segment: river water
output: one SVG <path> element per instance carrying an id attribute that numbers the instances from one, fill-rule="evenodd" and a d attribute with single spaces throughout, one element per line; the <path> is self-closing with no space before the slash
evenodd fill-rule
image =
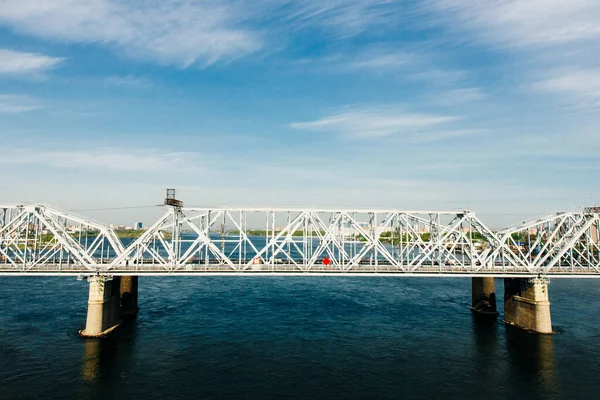
<path id="1" fill-rule="evenodd" d="M 479 321 L 470 314 L 470 278 L 318 277 L 140 277 L 140 313 L 138 319 L 121 327 L 112 337 L 102 340 L 81 339 L 76 333 L 86 322 L 87 283 L 67 277 L 4 277 L 0 279 L 0 399 L 183 399 L 415 399 L 419 398 L 478 399 L 600 399 L 600 280 L 553 280 L 549 286 L 553 324 L 562 333 L 550 336 L 532 335 L 506 327 L 499 321 Z M 502 299 L 502 280 L 496 280 L 498 299 Z"/>

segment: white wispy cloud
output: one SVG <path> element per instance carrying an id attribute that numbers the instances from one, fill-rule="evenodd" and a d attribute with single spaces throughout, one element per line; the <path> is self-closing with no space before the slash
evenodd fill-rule
<path id="1" fill-rule="evenodd" d="M 44 108 L 38 101 L 27 96 L 20 95 L 6 94 L 0 94 L 0 113 L 12 114 L 16 114 L 21 113 L 32 111 Z"/>
<path id="2" fill-rule="evenodd" d="M 11 149 L 4 157 L 0 158 L 0 164 L 39 165 L 48 168 L 71 169 L 78 170 L 82 168 L 129 172 L 147 173 L 168 172 L 178 172 L 195 173 L 204 170 L 198 161 L 200 157 L 197 153 L 189 152 L 166 152 L 156 149 L 129 149 L 104 147 L 105 148 L 87 148 L 64 150 L 57 150 L 34 148 L 23 148 Z"/>
<path id="3" fill-rule="evenodd" d="M 578 107 L 585 108 L 600 108 L 600 67 L 593 69 L 571 69 L 559 72 L 555 72 L 553 76 L 534 84 L 535 89 L 547 92 L 556 93 L 562 96 L 567 96 L 567 100 L 572 104 Z"/>
<path id="4" fill-rule="evenodd" d="M 149 88 L 153 86 L 151 81 L 145 77 L 141 77 L 132 75 L 125 75 L 123 76 L 111 76 L 104 79 L 103 82 L 106 85 L 110 86 L 131 88 L 138 89 L 144 89 Z"/>
<path id="5" fill-rule="evenodd" d="M 408 77 L 413 80 L 432 83 L 437 83 L 445 85 L 452 85 L 464 78 L 466 76 L 466 72 L 462 70 L 442 68 L 429 65 L 423 65 L 411 73 Z"/>
<path id="6" fill-rule="evenodd" d="M 405 81 L 412 84 L 423 84 L 450 87 L 465 79 L 466 72 L 459 69 L 447 67 L 438 53 L 425 48 L 425 46 L 411 45 L 401 42 L 385 43 L 368 44 L 344 49 L 344 51 L 333 52 L 318 58 L 304 59 L 297 64 L 305 68 L 307 65 L 312 66 L 319 72 L 339 74 L 344 73 L 371 74 L 375 76 L 388 77 L 392 76 L 399 81 Z"/>
<path id="7" fill-rule="evenodd" d="M 423 132 L 440 125 L 455 121 L 460 118 L 453 116 L 448 116 L 424 114 L 407 112 L 397 107 L 381 107 L 379 108 L 353 108 L 311 122 L 295 122 L 288 125 L 292 128 L 303 130 L 323 132 L 330 132 L 360 138 L 370 138 L 386 136 L 396 134 L 414 134 Z"/>
<path id="8" fill-rule="evenodd" d="M 347 61 L 346 64 L 349 69 L 364 70 L 384 70 L 391 69 L 396 70 L 399 68 L 416 65 L 418 57 L 413 53 L 394 50 L 376 49 L 378 50 L 368 49 L 360 53 L 352 59 Z"/>
<path id="9" fill-rule="evenodd" d="M 578 42 L 594 41 L 600 39 L 600 2 L 587 0 L 488 0 L 484 1 L 474 0 L 429 0 L 427 3 L 431 10 L 438 12 L 440 22 L 458 30 L 470 29 L 477 33 L 476 39 L 507 47 L 542 46 L 548 46 Z"/>
<path id="10" fill-rule="evenodd" d="M 308 28 L 320 30 L 335 38 L 352 36 L 374 27 L 397 23 L 401 2 L 386 0 L 303 0 L 233 0 L 211 1 L 151 0 L 131 2 L 115 0 L 43 0 L 3 0 L 0 9 L 0 24 L 9 26 L 21 33 L 67 42 L 90 43 L 114 46 L 130 56 L 185 68 L 195 65 L 205 66 L 219 61 L 236 59 L 266 48 L 271 51 L 270 40 L 285 45 L 285 36 Z"/>
<path id="11" fill-rule="evenodd" d="M 270 6 L 285 4 L 282 15 L 284 21 L 288 22 L 288 29 L 302 29 L 308 26 L 319 25 L 330 30 L 335 36 L 346 37 L 355 35 L 375 26 L 380 27 L 387 25 L 397 25 L 404 15 L 403 11 L 406 6 L 403 1 L 387 0 L 305 0 L 303 1 L 289 1 L 285 2 L 277 1 L 270 2 Z"/>
<path id="12" fill-rule="evenodd" d="M 304 66 L 315 66 L 321 71 L 334 73 L 345 72 L 386 72 L 384 73 L 403 71 L 419 66 L 423 67 L 428 63 L 421 54 L 414 52 L 401 50 L 401 45 L 395 46 L 376 44 L 378 45 L 367 45 L 356 48 L 346 49 L 342 52 L 333 52 L 320 57 L 297 60 L 294 64 Z"/>
<path id="13" fill-rule="evenodd" d="M 0 9 L 0 23 L 11 26 L 20 32 L 47 38 L 69 42 L 111 44 L 123 50 L 129 55 L 184 67 L 196 64 L 206 65 L 222 59 L 232 59 L 254 51 L 263 45 L 259 34 L 239 26 L 247 15 L 243 7 L 233 7 L 233 2 L 194 2 L 174 0 L 149 0 L 141 2 L 125 2 L 114 0 L 46 0 L 42 2 L 35 0 L 4 0 Z"/>
<path id="14" fill-rule="evenodd" d="M 0 49 L 0 75 L 4 74 L 17 75 L 38 75 L 61 63 L 64 59 L 62 58 L 52 57 L 36 53 L 22 52 L 6 49 Z"/>
<path id="15" fill-rule="evenodd" d="M 549 100 L 570 108 L 596 108 L 600 103 L 600 80 L 597 65 L 598 44 L 600 40 L 600 2 L 585 0 L 489 0 L 485 1 L 469 0 L 428 0 L 425 9 L 432 12 L 434 22 L 444 26 L 452 33 L 448 36 L 454 40 L 470 42 L 486 45 L 502 52 L 511 52 L 513 62 L 511 75 L 526 82 L 522 85 L 536 90 L 537 95 L 544 94 L 545 98 L 539 98 L 544 102 Z"/>
<path id="16" fill-rule="evenodd" d="M 445 107 L 459 106 L 462 105 L 483 100 L 487 97 L 484 91 L 481 87 L 472 87 L 470 88 L 462 88 L 436 92 L 428 97 L 428 101 L 432 104 Z"/>
<path id="17" fill-rule="evenodd" d="M 423 171 L 429 172 L 442 173 L 451 170 L 451 171 L 462 170 L 472 170 L 476 168 L 480 168 L 482 165 L 478 163 L 466 162 L 433 162 L 429 163 L 417 163 L 413 169 Z"/>
<path id="18" fill-rule="evenodd" d="M 417 135 L 413 135 L 410 141 L 413 143 L 427 143 L 443 141 L 451 139 L 460 138 L 470 136 L 485 134 L 487 130 L 481 129 L 438 129 L 438 130 L 422 132 Z"/>

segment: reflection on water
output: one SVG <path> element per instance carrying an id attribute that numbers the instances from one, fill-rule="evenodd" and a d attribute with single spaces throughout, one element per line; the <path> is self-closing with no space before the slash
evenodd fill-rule
<path id="1" fill-rule="evenodd" d="M 475 355 L 474 361 L 476 365 L 476 370 L 478 374 L 478 379 L 482 382 L 490 382 L 488 386 L 482 389 L 487 392 L 498 390 L 496 388 L 504 378 L 504 370 L 500 368 L 501 364 L 500 358 L 502 357 L 498 334 L 498 324 L 496 316 L 485 315 L 473 313 L 472 318 L 472 324 L 474 337 Z"/>
<path id="2" fill-rule="evenodd" d="M 92 383 L 101 379 L 105 373 L 113 368 L 118 355 L 118 348 L 115 336 L 103 339 L 84 339 L 84 355 L 82 373 L 83 378 L 85 382 Z"/>
<path id="3" fill-rule="evenodd" d="M 127 320 L 111 336 L 102 339 L 80 338 L 83 349 L 83 355 L 81 375 L 85 389 L 80 393 L 78 397 L 89 399 L 109 399 L 118 398 L 119 385 L 124 383 L 132 369 L 131 360 L 134 353 L 136 322 Z"/>
<path id="4" fill-rule="evenodd" d="M 522 398 L 524 393 L 529 393 L 535 398 L 551 399 L 558 398 L 558 394 L 554 357 L 554 336 L 532 334 L 504 324 L 489 316 L 473 315 L 473 325 L 474 343 L 476 350 L 474 359 L 479 380 L 486 383 L 481 392 L 488 396 L 492 396 L 504 391 L 507 398 Z M 500 328 L 505 330 L 505 335 L 499 335 Z"/>
<path id="5" fill-rule="evenodd" d="M 95 339 L 85 340 L 84 348 L 85 348 L 83 363 L 83 377 L 84 381 L 88 382 L 92 382 L 99 378 L 98 377 L 100 372 L 100 361 L 102 344 L 101 340 Z"/>
<path id="6" fill-rule="evenodd" d="M 507 326 L 506 331 L 506 345 L 509 358 L 509 375 L 508 379 L 513 379 L 520 384 L 513 386 L 515 396 L 522 394 L 523 386 L 532 386 L 537 388 L 541 398 L 558 398 L 558 390 L 556 378 L 554 346 L 555 335 L 546 335 L 532 334 L 513 327 Z"/>

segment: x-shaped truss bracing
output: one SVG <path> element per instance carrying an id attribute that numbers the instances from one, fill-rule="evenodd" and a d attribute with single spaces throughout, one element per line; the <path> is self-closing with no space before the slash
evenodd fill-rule
<path id="1" fill-rule="evenodd" d="M 64 272 L 77 271 L 96 272 L 117 255 L 124 251 L 123 245 L 113 230 L 108 226 L 74 214 L 43 205 L 24 205 L 4 206 L 0 205 L 0 271 L 37 272 Z"/>
<path id="2" fill-rule="evenodd" d="M 488 276 L 600 276 L 599 217 L 594 213 L 559 213 L 495 232 L 488 228 L 471 211 L 449 212 L 412 212 L 396 210 L 269 209 L 263 208 L 188 208 L 168 207 L 166 213 L 136 239 L 119 239 L 116 231 L 107 225 L 44 205 L 0 205 L 0 274 L 29 273 L 61 274 L 70 273 L 93 274 L 254 274 L 258 273 L 355 274 L 455 275 Z"/>
<path id="3" fill-rule="evenodd" d="M 509 256 L 516 257 L 514 262 L 524 266 L 532 272 L 544 275 L 596 274 L 600 273 L 599 240 L 599 214 L 591 213 L 564 212 L 548 216 L 503 230 L 497 233 L 503 245 L 492 255 L 500 258 Z"/>

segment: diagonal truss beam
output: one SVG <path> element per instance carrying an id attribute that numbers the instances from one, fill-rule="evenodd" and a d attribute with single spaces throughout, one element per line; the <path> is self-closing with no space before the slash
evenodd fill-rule
<path id="1" fill-rule="evenodd" d="M 0 205 L 0 274 L 15 272 L 24 273 L 134 273 L 152 272 L 169 274 L 182 272 L 201 273 L 227 272 L 250 273 L 261 271 L 316 273 L 378 273 L 382 272 L 404 274 L 520 274 L 525 276 L 550 275 L 600 275 L 599 215 L 593 212 L 566 212 L 553 214 L 497 231 L 492 231 L 470 211 L 405 211 L 399 210 L 242 208 L 171 208 L 137 239 L 123 242 L 111 226 L 72 213 L 42 204 Z"/>

